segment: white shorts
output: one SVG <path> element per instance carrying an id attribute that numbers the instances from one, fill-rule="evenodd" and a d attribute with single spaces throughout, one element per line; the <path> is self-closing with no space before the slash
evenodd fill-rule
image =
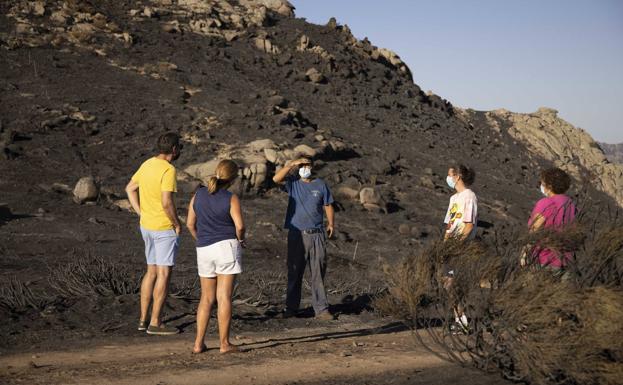
<path id="1" fill-rule="evenodd" d="M 200 277 L 213 278 L 219 275 L 225 275 L 240 274 L 242 271 L 242 248 L 238 239 L 228 239 L 203 247 L 197 247 L 197 257 L 198 273 Z"/>

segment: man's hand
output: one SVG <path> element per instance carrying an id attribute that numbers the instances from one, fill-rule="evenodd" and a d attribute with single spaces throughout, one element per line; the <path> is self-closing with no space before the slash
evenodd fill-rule
<path id="1" fill-rule="evenodd" d="M 182 228 L 180 224 L 179 223 L 175 225 L 174 224 L 174 229 L 176 233 L 177 236 L 179 237 L 182 231 Z"/>
<path id="2" fill-rule="evenodd" d="M 289 162 L 289 164 L 285 164 L 290 167 L 296 167 L 305 164 L 309 164 L 310 162 L 308 159 L 304 158 L 300 158 Z"/>
<path id="3" fill-rule="evenodd" d="M 140 216 L 141 213 L 140 208 L 140 203 L 138 190 L 139 186 L 137 182 L 131 180 L 126 187 L 126 192 L 130 203 L 132 207 L 136 214 Z"/>
<path id="4" fill-rule="evenodd" d="M 334 226 L 332 225 L 328 225 L 326 229 L 327 231 L 328 238 L 331 239 L 333 237 L 334 231 Z"/>

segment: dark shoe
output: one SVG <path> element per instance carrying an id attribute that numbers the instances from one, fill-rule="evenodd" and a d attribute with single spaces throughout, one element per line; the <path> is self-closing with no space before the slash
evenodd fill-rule
<path id="1" fill-rule="evenodd" d="M 163 324 L 159 326 L 148 325 L 150 326 L 147 329 L 146 333 L 152 335 L 171 335 L 178 334 L 180 330 L 174 327 L 168 327 Z"/>
<path id="2" fill-rule="evenodd" d="M 147 326 L 148 327 L 147 321 L 143 321 L 139 320 L 138 327 L 138 331 L 143 331 L 147 330 Z"/>
<path id="3" fill-rule="evenodd" d="M 287 308 L 283 310 L 280 317 L 285 319 L 287 318 L 291 318 L 296 317 L 298 312 L 294 310 Z"/>
<path id="4" fill-rule="evenodd" d="M 328 311 L 324 311 L 319 314 L 318 313 L 315 317 L 315 319 L 323 321 L 331 321 L 335 319 L 332 314 Z"/>

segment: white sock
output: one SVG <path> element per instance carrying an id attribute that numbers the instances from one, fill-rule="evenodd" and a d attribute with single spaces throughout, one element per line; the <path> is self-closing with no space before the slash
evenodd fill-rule
<path id="1" fill-rule="evenodd" d="M 463 314 L 462 316 L 461 314 L 460 320 L 457 322 L 459 322 L 464 326 L 468 326 L 468 320 L 465 314 Z"/>

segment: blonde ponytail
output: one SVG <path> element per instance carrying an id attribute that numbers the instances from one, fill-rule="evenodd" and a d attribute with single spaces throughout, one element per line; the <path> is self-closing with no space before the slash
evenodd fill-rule
<path id="1" fill-rule="evenodd" d="M 212 194 L 216 193 L 222 186 L 229 185 L 238 175 L 238 171 L 239 169 L 236 163 L 231 160 L 226 159 L 219 162 L 216 168 L 216 176 L 210 177 L 208 181 L 208 192 Z"/>
<path id="2" fill-rule="evenodd" d="M 218 178 L 214 176 L 213 176 L 209 178 L 207 186 L 209 194 L 213 194 L 217 191 L 218 187 Z"/>

